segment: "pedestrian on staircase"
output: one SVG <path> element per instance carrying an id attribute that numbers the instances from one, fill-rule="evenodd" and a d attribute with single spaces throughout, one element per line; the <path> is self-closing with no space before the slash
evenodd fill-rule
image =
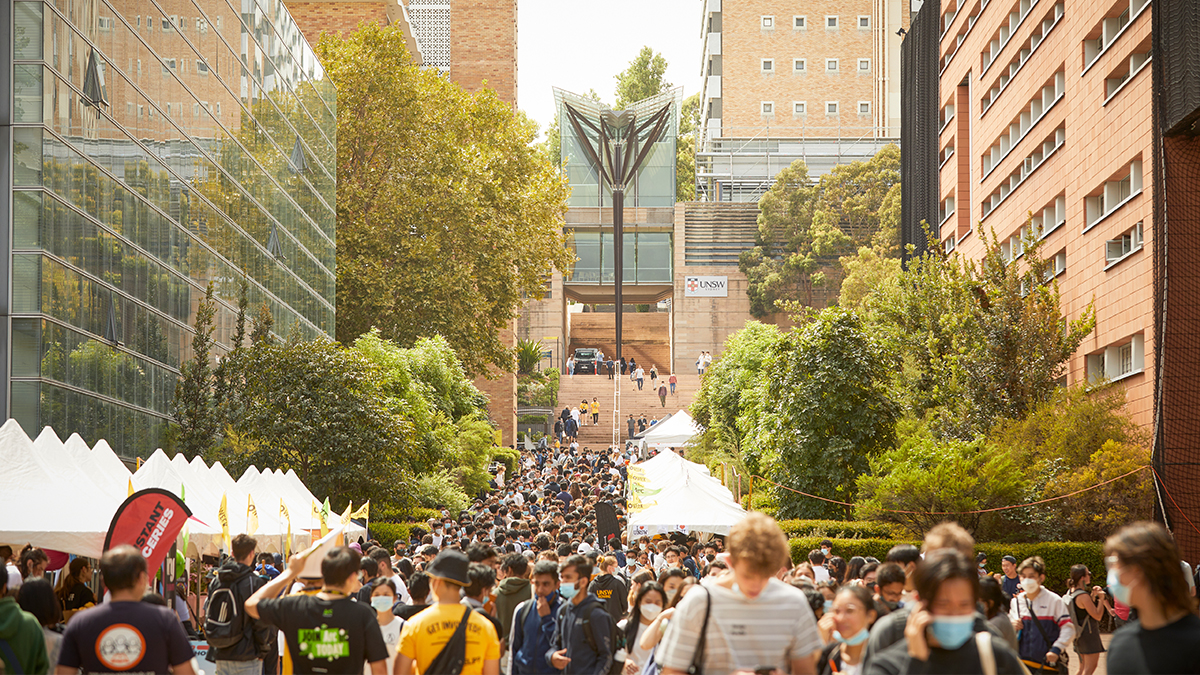
<path id="1" fill-rule="evenodd" d="M 608 373 L 608 379 L 613 380 L 614 376 L 615 365 L 613 360 L 610 357 L 606 362 L 606 366 Z"/>
<path id="2" fill-rule="evenodd" d="M 661 402 L 661 407 L 665 408 L 666 399 L 668 391 L 666 384 L 661 384 L 658 390 L 658 394 Z"/>
<path id="3" fill-rule="evenodd" d="M 575 364 L 573 356 L 569 356 L 567 360 L 566 365 L 569 377 L 573 378 Z"/>
<path id="4" fill-rule="evenodd" d="M 650 376 L 652 389 L 658 377 L 657 365 L 652 365 L 650 372 Z"/>
<path id="5" fill-rule="evenodd" d="M 627 420 L 628 432 L 628 437 L 631 438 L 635 435 L 636 431 L 635 429 L 636 425 L 636 421 L 632 413 Z"/>
<path id="6" fill-rule="evenodd" d="M 635 376 L 638 388 L 638 390 L 642 390 L 644 385 L 645 371 L 639 366 L 635 372 Z"/>
<path id="7" fill-rule="evenodd" d="M 669 377 L 670 393 L 675 395 L 677 382 L 677 377 L 673 372 Z"/>
<path id="8" fill-rule="evenodd" d="M 626 359 L 622 356 L 619 360 L 620 369 L 620 373 L 622 377 L 626 375 L 628 366 Z"/>
<path id="9" fill-rule="evenodd" d="M 589 415 L 589 405 L 587 400 L 583 399 L 579 408 L 579 414 L 582 419 L 581 425 L 586 426 Z"/>
<path id="10" fill-rule="evenodd" d="M 590 405 L 590 410 L 592 417 L 592 421 L 593 425 L 598 425 L 598 421 L 600 408 L 597 397 L 594 397 Z"/>

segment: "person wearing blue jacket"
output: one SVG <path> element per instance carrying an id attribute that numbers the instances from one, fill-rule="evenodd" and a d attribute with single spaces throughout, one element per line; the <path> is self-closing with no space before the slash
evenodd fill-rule
<path id="1" fill-rule="evenodd" d="M 511 675 L 550 675 L 562 672 L 547 663 L 546 655 L 550 650 L 555 631 L 556 618 L 560 610 L 565 604 L 558 592 L 559 588 L 558 564 L 552 561 L 540 561 L 533 567 L 533 585 L 534 597 L 519 604 L 514 612 L 509 639 L 511 663 L 507 673 Z"/>
<path id="2" fill-rule="evenodd" d="M 581 555 L 570 556 L 561 566 L 559 594 L 568 602 L 559 610 L 554 637 L 545 657 L 549 664 L 565 673 L 585 675 L 602 675 L 608 673 L 616 650 L 615 625 L 604 603 L 588 587 L 592 572 L 591 560 Z"/>

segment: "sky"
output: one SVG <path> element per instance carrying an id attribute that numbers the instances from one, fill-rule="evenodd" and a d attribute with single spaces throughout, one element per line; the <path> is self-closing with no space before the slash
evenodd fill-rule
<path id="1" fill-rule="evenodd" d="M 676 86 L 683 85 L 685 97 L 700 92 L 701 83 L 701 28 L 703 0 L 604 0 L 600 2 L 577 0 L 518 0 L 518 106 L 533 118 L 544 132 L 555 116 L 552 86 L 579 93 L 594 89 L 610 105 L 615 98 L 615 75 L 625 69 L 644 46 L 649 46 L 668 60 L 667 81 Z"/>

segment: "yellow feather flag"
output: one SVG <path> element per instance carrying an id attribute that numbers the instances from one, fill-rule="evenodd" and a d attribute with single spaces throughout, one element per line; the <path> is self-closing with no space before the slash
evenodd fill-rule
<path id="1" fill-rule="evenodd" d="M 324 503 L 317 512 L 319 519 L 321 534 L 322 539 L 327 535 L 329 530 L 328 525 L 328 515 L 329 511 L 328 504 L 328 499 L 326 499 Z"/>
<path id="2" fill-rule="evenodd" d="M 229 524 L 227 506 L 227 495 L 223 493 L 218 513 L 218 517 L 222 528 L 223 542 L 226 554 L 231 552 L 231 543 L 229 529 Z"/>
<path id="3" fill-rule="evenodd" d="M 347 507 L 341 516 L 342 525 L 348 524 L 351 516 L 352 506 L 352 501 Z"/>
<path id="4" fill-rule="evenodd" d="M 369 518 L 369 501 L 364 504 L 358 509 L 351 513 L 351 518 Z"/>
<path id="5" fill-rule="evenodd" d="M 135 492 L 133 487 L 131 477 L 128 482 L 128 484 L 127 497 L 132 496 Z"/>
<path id="6" fill-rule="evenodd" d="M 284 541 L 284 560 L 286 561 L 290 556 L 290 550 L 292 536 L 291 531 L 291 526 L 290 515 L 286 506 L 286 505 L 281 497 L 280 504 L 280 513 L 287 523 L 287 535 Z"/>
<path id="7" fill-rule="evenodd" d="M 259 524 L 256 507 L 252 499 L 252 496 L 248 494 L 247 519 L 247 534 L 252 535 L 256 533 Z"/>

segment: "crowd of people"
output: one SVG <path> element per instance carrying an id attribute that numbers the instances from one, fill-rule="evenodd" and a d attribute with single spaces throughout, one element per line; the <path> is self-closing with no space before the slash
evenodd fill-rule
<path id="1" fill-rule="evenodd" d="M 244 533 L 233 538 L 230 555 L 206 580 L 206 602 L 195 623 L 208 641 L 210 668 L 196 662 L 183 616 L 156 593 L 140 551 L 128 546 L 113 547 L 98 563 L 108 598 L 98 603 L 89 562 L 78 557 L 59 573 L 58 589 L 45 578 L 48 556 L 32 546 L 21 552 L 0 578 L 0 653 L 7 673 L 143 672 L 440 674 L 613 673 L 807 673 L 861 675 L 912 673 L 1090 673 L 1103 647 L 1099 622 L 1111 614 L 1124 623 L 1108 644 L 1108 673 L 1200 673 L 1200 625 L 1191 575 L 1168 531 L 1154 523 L 1133 523 L 1114 534 L 1105 544 L 1105 585 L 1092 584 L 1092 570 L 1080 564 L 1071 570 L 1065 597 L 1047 589 L 1046 565 L 1039 557 L 1002 559 L 1002 572 L 991 576 L 969 533 L 950 521 L 928 531 L 922 546 L 898 545 L 882 559 L 841 556 L 830 539 L 795 565 L 786 537 L 771 517 L 753 512 L 722 537 L 704 533 L 628 537 L 623 508 L 629 451 L 589 451 L 569 446 L 523 452 L 514 475 L 497 472 L 494 488 L 458 514 L 447 510 L 386 547 L 373 540 L 304 551 L 284 563 L 258 551 L 258 541 Z"/>

